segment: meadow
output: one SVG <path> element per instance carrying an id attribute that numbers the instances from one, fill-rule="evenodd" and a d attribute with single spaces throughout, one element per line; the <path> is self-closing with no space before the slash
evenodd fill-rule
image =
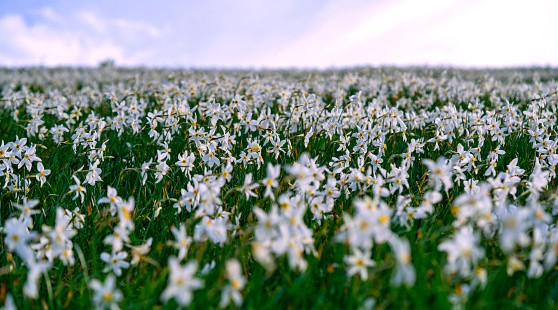
<path id="1" fill-rule="evenodd" d="M 0 303 L 5 309 L 86 308 L 109 309 L 178 308 L 307 309 L 374 309 L 557 308 L 558 288 L 558 193 L 556 188 L 558 69 L 528 68 L 492 70 L 463 70 L 440 68 L 351 68 L 335 70 L 208 70 L 117 68 L 109 65 L 96 68 L 0 68 Z"/>

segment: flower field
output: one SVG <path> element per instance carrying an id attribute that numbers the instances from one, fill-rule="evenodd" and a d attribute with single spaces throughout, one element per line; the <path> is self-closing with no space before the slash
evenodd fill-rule
<path id="1" fill-rule="evenodd" d="M 318 71 L 240 71 L 107 68 L 34 68 L 0 69 L 0 303 L 7 309 L 75 308 L 121 309 L 164 308 L 334 309 L 437 308 L 558 308 L 558 193 L 556 188 L 558 79 L 557 69 L 480 70 L 367 68 Z"/>

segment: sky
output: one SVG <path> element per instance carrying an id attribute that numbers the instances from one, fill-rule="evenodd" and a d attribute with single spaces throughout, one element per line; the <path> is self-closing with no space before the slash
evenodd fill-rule
<path id="1" fill-rule="evenodd" d="M 97 66 L 102 60 L 113 59 L 118 66 L 221 68 L 324 68 L 370 65 L 420 65 L 466 67 L 558 66 L 558 0 L 340 0 L 286 0 L 276 1 L 234 0 L 174 1 L 112 0 L 78 1 L 70 0 L 30 0 L 20 1 L 0 0 L 0 66 Z"/>

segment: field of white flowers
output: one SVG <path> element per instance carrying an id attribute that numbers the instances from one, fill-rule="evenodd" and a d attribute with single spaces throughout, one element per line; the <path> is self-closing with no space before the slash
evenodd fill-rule
<path id="1" fill-rule="evenodd" d="M 333 71 L 238 71 L 105 68 L 28 68 L 0 69 L 0 299 L 3 309 L 78 308 L 269 308 L 290 309 L 331 308 L 523 308 L 558 307 L 558 194 L 556 190 L 558 69 L 472 71 L 419 68 L 399 69 L 358 68 Z"/>

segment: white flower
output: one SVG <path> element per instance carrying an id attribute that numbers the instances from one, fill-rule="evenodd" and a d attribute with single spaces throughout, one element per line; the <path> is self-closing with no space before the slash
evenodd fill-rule
<path id="1" fill-rule="evenodd" d="M 39 212 L 41 211 L 37 210 L 32 209 L 39 204 L 39 200 L 34 199 L 32 200 L 28 200 L 27 197 L 23 197 L 23 204 L 12 203 L 12 205 L 21 211 L 20 220 L 30 228 L 32 228 L 33 224 L 33 221 L 31 217 L 33 215 L 41 213 Z"/>
<path id="2" fill-rule="evenodd" d="M 70 188 L 70 192 L 68 193 L 72 193 L 75 192 L 75 195 L 73 199 L 74 200 L 79 197 L 80 197 L 82 203 L 83 203 L 86 190 L 81 184 L 80 180 L 74 175 L 72 175 L 76 183 L 75 185 L 71 185 Z"/>
<path id="3" fill-rule="evenodd" d="M 75 260 L 73 250 L 71 247 L 67 247 L 59 257 L 65 266 L 69 265 L 72 266 L 75 264 Z"/>
<path id="4" fill-rule="evenodd" d="M 65 218 L 66 216 L 68 222 L 70 222 L 69 227 L 70 228 L 82 229 L 84 227 L 85 219 L 85 215 L 80 213 L 79 212 L 79 207 L 76 207 L 73 211 L 67 210 L 65 210 Z"/>
<path id="5" fill-rule="evenodd" d="M 17 310 L 17 308 L 14 302 L 12 295 L 9 293 L 7 293 L 5 298 L 5 302 L 4 306 L 0 308 L 0 310 Z"/>
<path id="6" fill-rule="evenodd" d="M 167 163 L 163 161 L 164 162 L 158 162 L 160 163 L 156 166 L 156 170 L 155 174 L 156 182 L 154 183 L 159 183 L 163 178 L 168 173 L 170 168 L 167 164 Z"/>
<path id="7" fill-rule="evenodd" d="M 207 164 L 210 168 L 214 166 L 214 165 L 218 166 L 220 163 L 220 161 L 218 157 L 212 152 L 210 152 L 201 157 Z"/>
<path id="8" fill-rule="evenodd" d="M 15 218 L 10 218 L 5 222 L 4 227 L 4 231 L 6 234 L 4 241 L 9 252 L 15 251 L 26 263 L 31 262 L 34 260 L 33 252 L 27 244 L 31 240 L 35 237 L 36 233 L 34 232 L 30 232 L 27 225 Z"/>
<path id="9" fill-rule="evenodd" d="M 390 281 L 393 286 L 399 286 L 403 284 L 409 287 L 413 286 L 416 280 L 416 272 L 411 262 L 411 251 L 409 241 L 406 239 L 400 239 L 395 237 L 391 237 L 388 241 L 393 251 L 396 258 L 396 266 L 392 274 L 391 281 Z"/>
<path id="10" fill-rule="evenodd" d="M 262 184 L 267 187 L 266 188 L 264 195 L 264 197 L 270 197 L 274 201 L 275 197 L 272 191 L 272 187 L 276 189 L 279 185 L 277 181 L 278 176 L 279 178 L 280 172 L 280 165 L 275 166 L 270 163 L 268 163 L 267 168 L 267 176 L 263 181 L 262 179 Z"/>
<path id="11" fill-rule="evenodd" d="M 227 220 L 223 218 L 212 219 L 208 216 L 204 216 L 200 222 L 196 226 L 194 230 L 194 240 L 199 241 L 204 241 L 208 239 L 215 243 L 222 245 L 226 242 L 228 238 L 227 233 L 229 224 Z"/>
<path id="12" fill-rule="evenodd" d="M 68 256 L 68 253 L 65 253 L 67 249 L 71 250 L 72 246 L 71 239 L 76 235 L 77 231 L 73 229 L 70 223 L 70 219 L 67 217 L 64 209 L 59 206 L 56 210 L 56 222 L 53 228 L 51 229 L 47 227 L 42 228 L 48 232 L 49 239 L 51 243 L 53 255 L 56 256 Z"/>
<path id="13" fill-rule="evenodd" d="M 276 226 L 280 221 L 277 205 L 273 205 L 268 213 L 267 213 L 258 207 L 254 207 L 253 211 L 256 216 L 258 223 L 255 229 L 255 237 L 261 241 L 270 239 L 276 235 Z"/>
<path id="14" fill-rule="evenodd" d="M 249 173 L 245 175 L 245 179 L 244 184 L 240 191 L 245 193 L 247 201 L 250 197 L 257 197 L 257 194 L 252 191 L 254 189 L 259 187 L 259 184 L 255 183 L 252 183 L 252 175 L 253 174 Z"/>
<path id="15" fill-rule="evenodd" d="M 275 159 L 277 159 L 281 153 L 281 152 L 285 153 L 285 151 L 283 149 L 283 145 L 285 144 L 285 140 L 282 140 L 282 141 L 278 138 L 275 140 L 271 140 L 272 147 L 267 150 L 270 151 L 275 155 Z"/>
<path id="16" fill-rule="evenodd" d="M 480 191 L 480 187 L 477 185 L 479 181 L 477 180 L 472 179 L 464 181 L 464 190 L 466 193 L 473 194 L 478 194 Z"/>
<path id="17" fill-rule="evenodd" d="M 30 171 L 32 167 L 32 163 L 35 161 L 41 161 L 41 159 L 35 155 L 36 150 L 36 146 L 34 144 L 33 146 L 27 149 L 21 158 L 21 160 L 18 165 L 18 169 L 25 165 L 26 169 Z"/>
<path id="18" fill-rule="evenodd" d="M 219 305 L 223 308 L 229 305 L 230 301 L 232 300 L 238 308 L 242 304 L 243 298 L 240 292 L 244 287 L 246 283 L 246 278 L 242 274 L 241 265 L 237 259 L 229 259 L 226 263 L 226 271 L 229 284 L 224 287 L 221 296 L 221 300 Z"/>
<path id="19" fill-rule="evenodd" d="M 104 284 L 98 280 L 94 279 L 90 281 L 89 286 L 94 292 L 93 296 L 92 301 L 96 309 L 104 309 L 108 308 L 113 309 L 119 309 L 118 304 L 124 298 L 120 290 L 116 289 L 116 278 L 111 274 L 106 277 Z"/>
<path id="20" fill-rule="evenodd" d="M 135 200 L 133 196 L 130 196 L 127 201 L 123 200 L 121 204 L 118 205 L 118 214 L 120 222 L 119 225 L 131 231 L 133 231 L 134 227 L 134 223 L 132 219 L 133 212 L 135 208 Z"/>
<path id="21" fill-rule="evenodd" d="M 104 239 L 104 243 L 112 246 L 112 250 L 116 252 L 121 251 L 123 247 L 124 243 L 130 243 L 131 241 L 129 238 L 129 231 L 124 227 L 120 225 L 117 225 L 114 229 L 114 230 L 113 234 L 109 235 Z"/>
<path id="22" fill-rule="evenodd" d="M 121 199 L 123 198 L 119 197 L 116 189 L 110 186 L 107 186 L 107 197 L 103 197 L 99 199 L 98 204 L 109 203 L 110 205 L 110 211 L 112 216 L 116 215 L 117 210 L 117 206 L 121 204 L 123 200 Z"/>
<path id="23" fill-rule="evenodd" d="M 188 249 L 192 241 L 191 237 L 187 236 L 186 231 L 185 225 L 181 224 L 178 230 L 174 225 L 171 229 L 172 232 L 176 241 L 173 243 L 175 248 L 179 250 L 178 259 L 180 261 L 185 258 L 188 251 Z"/>
<path id="24" fill-rule="evenodd" d="M 149 238 L 144 244 L 137 246 L 135 246 L 131 247 L 132 257 L 131 265 L 136 265 L 140 262 L 141 258 L 149 253 L 152 244 L 153 238 Z"/>
<path id="25" fill-rule="evenodd" d="M 169 278 L 167 286 L 161 295 L 161 300 L 166 303 L 170 299 L 174 298 L 178 305 L 185 307 L 189 305 L 193 298 L 193 291 L 203 288 L 204 284 L 203 281 L 195 277 L 195 274 L 197 270 L 197 262 L 193 261 L 189 262 L 185 265 L 181 267 L 179 260 L 174 257 L 170 257 L 168 261 L 169 271 Z"/>
<path id="26" fill-rule="evenodd" d="M 527 186 L 530 190 L 533 193 L 534 197 L 538 197 L 538 193 L 542 191 L 548 184 L 548 179 L 549 171 L 543 171 L 541 164 L 537 156 L 534 169 L 530 177 L 530 181 L 527 182 Z"/>
<path id="27" fill-rule="evenodd" d="M 511 205 L 510 206 L 503 208 L 497 213 L 499 223 L 500 221 L 499 238 L 499 244 L 504 252 L 512 252 L 516 246 L 525 247 L 529 245 L 531 239 L 530 238 L 527 231 L 532 225 L 529 220 L 532 215 L 532 211 L 527 208 L 522 208 Z"/>
<path id="28" fill-rule="evenodd" d="M 153 159 L 150 159 L 149 161 L 142 164 L 141 168 L 142 184 L 144 184 L 144 186 L 147 179 L 147 172 L 150 166 L 153 162 Z"/>
<path id="29" fill-rule="evenodd" d="M 26 262 L 27 266 L 29 269 L 27 275 L 27 280 L 24 284 L 23 288 L 23 292 L 26 297 L 33 299 L 39 298 L 39 288 L 38 283 L 40 278 L 51 267 L 50 263 L 36 262 Z"/>
<path id="30" fill-rule="evenodd" d="M 41 182 L 41 187 L 43 186 L 46 181 L 46 176 L 47 176 L 51 174 L 51 170 L 45 169 L 41 161 L 37 164 L 37 168 L 38 172 L 36 175 L 36 179 Z"/>
<path id="31" fill-rule="evenodd" d="M 430 180 L 434 183 L 435 188 L 435 192 L 440 190 L 442 183 L 447 191 L 447 190 L 452 187 L 451 172 L 451 167 L 446 164 L 446 160 L 443 156 L 438 158 L 436 162 L 432 160 L 428 159 L 423 159 L 423 163 L 427 166 L 430 171 Z"/>
<path id="32" fill-rule="evenodd" d="M 220 178 L 224 179 L 226 182 L 230 182 L 232 178 L 232 173 L 233 167 L 230 162 L 226 162 L 228 163 L 222 167 L 222 170 Z"/>
<path id="33" fill-rule="evenodd" d="M 460 229 L 452 239 L 444 241 L 438 246 L 438 250 L 446 252 L 448 256 L 448 261 L 445 267 L 445 271 L 449 273 L 457 273 L 466 276 L 470 275 L 472 270 L 477 264 L 480 259 L 484 257 L 485 253 L 484 249 L 478 245 L 479 241 L 479 237 L 474 234 L 472 226 L 465 226 Z"/>
<path id="34" fill-rule="evenodd" d="M 127 258 L 128 253 L 123 251 L 121 252 L 112 252 L 112 255 L 105 252 L 101 253 L 101 260 L 107 263 L 109 265 L 104 268 L 103 272 L 107 272 L 112 269 L 115 275 L 120 276 L 122 273 L 122 268 L 128 268 L 130 265 L 130 263 L 123 260 Z"/>
<path id="35" fill-rule="evenodd" d="M 188 176 L 194 167 L 195 156 L 194 153 L 189 154 L 186 150 L 183 155 L 179 154 L 178 157 L 178 161 L 174 164 L 180 167 L 181 171 L 186 173 Z"/>
<path id="36" fill-rule="evenodd" d="M 441 201 L 442 197 L 443 196 L 439 193 L 435 191 L 427 191 L 423 196 L 423 200 L 419 208 L 423 208 L 426 212 L 430 213 L 433 212 L 433 205 Z"/>
<path id="37" fill-rule="evenodd" d="M 207 263 L 205 264 L 200 272 L 202 275 L 206 275 L 212 270 L 215 268 L 216 264 L 214 260 L 213 260 L 209 263 Z"/>
<path id="38" fill-rule="evenodd" d="M 370 259 L 371 254 L 367 251 L 363 252 L 356 248 L 353 251 L 353 255 L 347 256 L 346 255 L 344 259 L 345 263 L 349 265 L 347 272 L 347 275 L 350 277 L 358 273 L 362 281 L 366 281 L 368 278 L 368 267 L 372 267 L 376 265 L 374 261 Z"/>
<path id="39" fill-rule="evenodd" d="M 101 182 L 102 180 L 100 176 L 101 172 L 103 171 L 99 168 L 98 167 L 99 163 L 99 159 L 92 164 L 89 165 L 89 171 L 86 176 L 86 182 L 92 186 L 94 186 L 96 182 Z"/>
<path id="40" fill-rule="evenodd" d="M 387 177 L 390 182 L 390 193 L 395 193 L 395 191 L 399 191 L 400 194 L 403 191 L 405 187 L 409 188 L 409 184 L 408 181 L 409 175 L 407 172 L 407 167 L 403 166 L 399 168 L 393 165 L 391 165 L 392 170 L 390 172 Z M 364 176 L 361 177 L 364 179 Z"/>

